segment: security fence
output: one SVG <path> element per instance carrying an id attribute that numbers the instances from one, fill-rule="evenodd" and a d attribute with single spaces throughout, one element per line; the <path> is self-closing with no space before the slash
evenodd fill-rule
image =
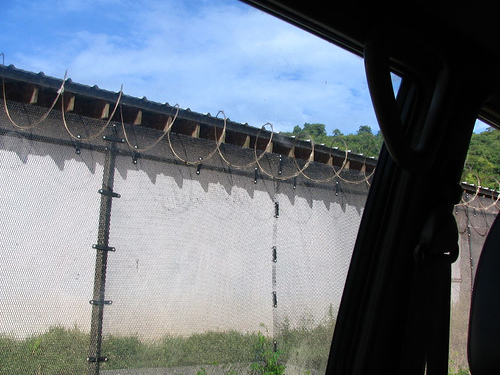
<path id="1" fill-rule="evenodd" d="M 468 368 L 467 355 L 467 340 L 471 295 L 477 266 L 483 245 L 487 235 L 498 213 L 499 208 L 498 201 L 498 194 L 494 194 L 494 199 L 478 193 L 484 189 L 479 187 L 469 187 L 464 193 L 460 204 L 455 207 L 455 215 L 459 232 L 459 244 L 460 254 L 458 259 L 452 266 L 452 290 L 451 298 L 452 304 L 451 315 L 450 350 L 450 367 L 456 370 Z"/>
<path id="2" fill-rule="evenodd" d="M 324 373 L 339 304 L 370 180 L 366 169 L 347 169 L 347 160 L 339 166 L 268 151 L 269 137 L 259 133 L 252 148 L 221 142 L 224 129 L 214 127 L 212 140 L 142 127 L 109 119 L 98 119 L 14 101 L 1 102 L 0 120 L 0 240 L 1 266 L 0 374 L 71 374 L 80 373 L 101 374 L 234 373 L 259 372 L 278 358 L 288 373 Z M 462 308 L 453 318 L 460 323 L 470 297 L 470 282 L 484 236 L 498 210 L 494 201 L 474 194 L 456 208 L 461 237 L 461 258 L 454 268 L 453 304 Z M 169 119 L 168 130 L 172 129 L 178 112 Z"/>
<path id="3" fill-rule="evenodd" d="M 8 118 L 5 111 L 0 115 L 2 258 L 2 344 L 18 361 L 7 356 L 1 364 L 3 373 L 59 373 L 67 366 L 67 373 L 104 372 L 114 369 L 186 367 L 195 372 L 214 363 L 250 371 L 251 363 L 265 363 L 266 356 L 277 353 L 291 371 L 324 371 L 331 337 L 356 234 L 369 185 L 366 173 L 278 154 L 171 133 L 157 142 L 163 132 L 102 120 L 97 120 L 52 109 L 42 123 L 30 126 L 47 111 L 37 106 L 7 102 Z M 307 165 L 307 177 L 297 174 Z M 131 150 L 126 141 L 140 145 Z M 65 341 L 70 350 L 60 346 Z"/>

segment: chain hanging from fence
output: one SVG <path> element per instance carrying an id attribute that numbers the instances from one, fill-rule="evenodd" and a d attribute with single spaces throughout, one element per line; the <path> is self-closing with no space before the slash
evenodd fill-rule
<path id="1" fill-rule="evenodd" d="M 485 210 L 481 209 L 479 210 L 478 210 L 483 218 L 485 223 L 486 223 L 485 227 L 481 233 L 480 228 L 479 230 L 478 225 L 474 225 L 474 223 L 473 221 L 470 225 L 479 236 L 484 237 L 487 235 L 491 226 L 487 224 L 486 214 Z M 476 211 L 474 208 L 473 212 L 473 216 L 476 217 L 477 217 Z"/>
<path id="2" fill-rule="evenodd" d="M 4 107 L 6 115 L 9 120 L 14 127 L 20 129 L 25 130 L 29 130 L 34 128 L 41 124 L 49 115 L 55 106 L 58 100 L 64 91 L 64 86 L 67 79 L 67 71 L 66 71 L 60 87 L 57 91 L 57 94 L 49 109 L 44 113 L 40 119 L 36 121 L 32 124 L 27 126 L 23 126 L 16 123 L 12 118 L 10 112 L 8 108 L 6 92 L 5 83 L 5 78 L 3 74 L 2 78 L 2 90 L 4 102 Z M 6 65 L 3 65 L 4 70 Z"/>

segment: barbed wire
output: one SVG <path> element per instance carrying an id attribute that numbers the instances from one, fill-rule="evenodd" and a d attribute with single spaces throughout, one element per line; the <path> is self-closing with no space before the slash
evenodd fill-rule
<path id="1" fill-rule="evenodd" d="M 67 71 L 66 71 L 60 87 L 57 91 L 57 94 L 49 109 L 42 115 L 40 119 L 36 121 L 32 124 L 27 126 L 23 126 L 16 123 L 12 118 L 10 112 L 8 108 L 6 93 L 5 82 L 5 77 L 6 76 L 2 75 L 2 91 L 4 102 L 4 107 L 6 115 L 12 125 L 16 128 L 23 130 L 28 130 L 33 129 L 40 125 L 49 115 L 54 108 L 57 102 L 64 91 L 64 87 L 67 77 Z M 3 63 L 3 69 L 5 69 L 5 65 Z"/>
<path id="2" fill-rule="evenodd" d="M 309 156 L 306 162 L 303 167 L 300 167 L 297 162 L 295 155 L 293 155 L 293 158 L 298 171 L 297 171 L 291 175 L 287 176 L 281 176 L 281 168 L 279 169 L 277 177 L 271 173 L 264 169 L 260 162 L 260 159 L 257 158 L 257 148 L 260 132 L 264 129 L 266 125 L 271 125 L 272 133 L 274 132 L 272 123 L 267 123 L 257 132 L 256 136 L 254 148 L 254 154 L 256 163 L 261 171 L 263 173 L 272 179 L 281 180 L 288 180 L 292 179 L 296 177 L 300 174 L 306 169 L 307 169 L 310 164 L 314 159 L 314 155 L 315 149 L 314 141 L 312 139 L 310 140 L 311 144 L 311 151 Z M 280 154 L 278 158 L 283 158 Z"/>
<path id="3" fill-rule="evenodd" d="M 179 154 L 175 151 L 171 141 L 170 131 L 167 132 L 167 137 L 169 146 L 174 156 L 185 164 L 188 165 L 197 165 L 201 164 L 205 160 L 209 160 L 216 153 L 224 139 L 226 131 L 226 127 L 227 125 L 225 120 L 224 122 L 223 129 L 222 133 L 218 139 L 217 136 L 217 132 L 215 129 L 216 146 L 214 150 L 207 155 L 203 156 L 199 156 L 196 161 L 191 161 L 187 159 L 184 159 L 178 155 Z M 217 115 L 222 112 L 224 111 L 219 111 Z"/>
<path id="4" fill-rule="evenodd" d="M 174 107 L 177 109 L 173 119 L 169 118 L 165 127 L 160 136 L 151 144 L 142 148 L 136 144 L 132 144 L 124 122 L 121 100 L 123 95 L 123 84 L 121 87 L 112 112 L 105 123 L 101 126 L 97 132 L 87 137 L 75 133 L 71 130 L 67 120 L 64 96 L 64 87 L 67 80 L 67 71 L 66 71 L 60 87 L 57 91 L 57 95 L 48 109 L 39 120 L 28 126 L 19 125 L 12 117 L 8 107 L 8 101 L 6 93 L 5 76 L 2 77 L 2 90 L 4 102 L 4 109 L 7 117 L 13 126 L 18 129 L 27 130 L 33 129 L 42 123 L 54 109 L 58 100 L 61 100 L 61 116 L 65 130 L 72 139 L 78 142 L 89 142 L 100 136 L 109 126 L 119 107 L 120 111 L 120 120 L 125 141 L 128 147 L 136 153 L 146 152 L 156 146 L 166 135 L 170 150 L 175 157 L 186 165 L 198 165 L 211 158 L 218 153 L 223 161 L 229 166 L 236 169 L 245 169 L 257 164 L 260 171 L 271 179 L 284 180 L 289 180 L 301 175 L 306 179 L 316 183 L 332 181 L 335 177 L 346 183 L 355 184 L 365 182 L 369 184 L 369 180 L 373 172 L 359 181 L 346 179 L 341 174 L 348 164 L 348 155 L 347 146 L 343 140 L 346 149 L 345 156 L 339 171 L 332 163 L 330 166 L 333 172 L 332 176 L 322 179 L 313 178 L 305 172 L 314 160 L 316 143 L 310 137 L 311 151 L 304 165 L 300 166 L 294 152 L 287 156 L 292 157 L 297 170 L 290 175 L 284 176 L 280 173 L 274 174 L 264 168 L 261 161 L 268 152 L 269 147 L 272 143 L 275 132 L 272 124 L 268 122 L 259 129 L 255 138 L 254 151 L 254 158 L 248 163 L 241 165 L 230 162 L 221 150 L 221 145 L 224 141 L 227 128 L 227 118 L 223 109 L 217 113 L 216 118 L 223 114 L 223 128 L 219 137 L 215 129 L 215 149 L 207 155 L 197 157 L 196 160 L 191 160 L 187 157 L 182 157 L 174 147 L 171 137 L 171 131 L 181 109 L 177 103 Z M 268 141 L 264 150 L 259 155 L 258 144 L 261 133 L 267 127 L 271 128 Z M 329 155 L 331 160 L 332 147 L 330 147 Z"/>
<path id="5" fill-rule="evenodd" d="M 479 176 L 476 172 L 469 168 L 469 172 L 475 175 L 477 181 L 477 185 L 470 185 L 475 186 L 475 190 L 474 194 L 472 198 L 467 200 L 464 199 L 464 194 L 462 194 L 461 201 L 456 206 L 466 206 L 470 207 L 474 209 L 480 209 L 485 211 L 489 210 L 493 208 L 500 210 L 497 204 L 500 200 L 500 192 L 493 192 L 491 196 L 493 200 L 494 193 L 498 194 L 497 195 L 496 199 L 490 204 L 486 206 L 481 202 L 480 196 L 480 192 L 482 188 L 482 184 L 481 180 Z M 493 178 L 498 185 L 500 190 L 500 182 Z M 481 207 L 474 206 L 473 203 L 476 202 Z M 466 192 L 465 196 L 469 195 Z"/>
<path id="6" fill-rule="evenodd" d="M 242 165 L 238 165 L 231 162 L 224 156 L 220 148 L 218 148 L 221 159 L 229 166 L 236 169 L 244 169 L 252 167 L 253 165 L 257 163 L 264 157 L 267 152 L 267 150 L 272 142 L 274 131 L 271 131 L 271 134 L 267 144 L 263 151 L 259 156 L 255 155 L 255 159 L 246 164 Z M 267 123 L 262 126 L 264 127 L 268 125 L 272 127 L 271 128 L 272 130 L 273 126 L 271 123 Z M 227 119 L 224 113 L 224 121 L 225 123 Z M 256 143 L 257 145 L 257 141 L 256 139 Z"/>
<path id="7" fill-rule="evenodd" d="M 128 146 L 136 152 L 145 152 L 151 149 L 155 146 L 169 133 L 175 122 L 177 118 L 180 108 L 178 104 L 173 107 L 178 109 L 177 110 L 173 118 L 169 116 L 165 127 L 160 137 L 155 140 L 152 144 L 143 148 L 139 148 L 138 145 L 132 145 L 128 137 L 127 131 L 124 123 L 123 116 L 122 106 L 120 104 L 120 115 L 123 133 L 124 133 L 124 137 Z"/>
<path id="8" fill-rule="evenodd" d="M 340 138 L 332 140 L 329 148 L 329 162 L 324 164 L 331 168 L 332 174 L 325 178 L 315 178 L 305 172 L 314 160 L 316 149 L 315 141 L 310 136 L 311 151 L 304 165 L 300 165 L 293 151 L 287 157 L 292 157 L 297 171 L 287 176 L 281 175 L 281 169 L 276 175 L 265 169 L 261 162 L 262 158 L 267 154 L 275 133 L 273 125 L 269 122 L 263 125 L 257 132 L 253 149 L 253 160 L 245 164 L 236 164 L 230 161 L 221 149 L 227 129 L 227 118 L 224 110 L 219 110 L 215 118 L 223 115 L 223 126 L 222 133 L 217 137 L 217 130 L 215 126 L 215 149 L 205 156 L 198 156 L 196 160 L 181 157 L 174 147 L 170 136 L 173 126 L 177 119 L 180 109 L 179 105 L 175 104 L 176 111 L 173 118 L 169 116 L 165 127 L 158 138 L 151 144 L 142 148 L 137 145 L 132 144 L 124 121 L 121 101 L 123 93 L 123 84 L 121 87 L 113 111 L 104 125 L 92 136 L 84 138 L 79 134 L 75 135 L 70 129 L 66 119 L 64 103 L 64 87 L 67 80 L 67 70 L 54 100 L 48 110 L 34 123 L 28 126 L 19 125 L 13 119 L 8 108 L 5 83 L 6 78 L 2 77 L 2 89 L 5 113 L 12 125 L 17 128 L 24 130 L 30 130 L 41 124 L 55 107 L 57 101 L 61 98 L 61 114 L 64 127 L 71 138 L 79 142 L 87 142 L 93 140 L 103 133 L 110 124 L 118 108 L 120 109 L 120 120 L 124 137 L 128 147 L 135 152 L 147 152 L 167 137 L 169 147 L 175 157 L 186 165 L 198 165 L 211 158 L 217 153 L 228 166 L 237 169 L 245 169 L 257 165 L 259 170 L 271 179 L 282 180 L 289 180 L 301 175 L 307 180 L 316 183 L 326 183 L 336 179 L 345 183 L 352 184 L 366 183 L 368 187 L 376 168 L 372 170 L 370 174 L 366 175 L 367 159 L 366 155 L 360 172 L 364 174 L 363 178 L 359 180 L 345 178 L 342 173 L 348 166 L 350 149 L 344 139 Z M 466 200 L 462 194 L 461 202 L 456 206 L 467 206 L 485 211 L 493 209 L 499 210 L 498 204 L 500 200 L 498 192 L 496 198 L 491 204 L 485 205 L 478 199 L 481 187 L 479 176 L 471 170 L 476 175 L 478 182 L 473 198 Z M 333 163 L 332 150 L 337 148 L 332 147 L 335 141 L 340 141 L 344 144 L 345 150 L 344 160 L 337 170 Z M 270 127 L 270 134 L 264 150 L 259 155 L 258 141 L 266 127 Z M 480 207 L 476 207 L 471 204 L 477 200 Z M 500 190 L 500 181 L 495 180 Z"/>
<path id="9" fill-rule="evenodd" d="M 495 201 L 491 204 L 487 206 L 484 206 L 480 198 L 478 201 L 479 205 L 485 210 L 487 210 L 493 207 L 499 208 L 496 206 L 500 199 L 500 193 L 497 192 L 497 197 Z M 500 182 L 496 179 L 492 177 L 491 177 L 496 183 L 500 191 Z"/>
<path id="10" fill-rule="evenodd" d="M 62 120 L 65 128 L 70 137 L 79 142 L 84 142 L 93 140 L 99 136 L 104 132 L 111 122 L 115 114 L 122 97 L 123 91 L 123 84 L 119 92 L 117 101 L 111 114 L 105 124 L 100 128 L 98 132 L 94 134 L 87 138 L 82 138 L 79 134 L 75 136 L 70 130 L 66 120 L 64 104 L 64 96 L 62 96 L 61 101 L 61 108 Z"/>
<path id="11" fill-rule="evenodd" d="M 336 177 L 340 178 L 340 174 L 346 165 L 347 165 L 348 157 L 349 152 L 348 151 L 347 145 L 343 139 L 341 140 L 344 142 L 345 148 L 345 156 L 339 171 L 336 171 L 334 166 L 333 163 L 332 151 L 333 147 L 333 142 L 335 142 L 335 140 L 332 141 L 329 148 L 329 163 L 331 160 L 331 164 L 326 163 L 331 167 L 333 171 L 333 175 L 324 179 L 316 179 L 311 177 L 304 173 L 306 171 L 302 171 L 301 173 L 304 177 L 305 178 L 313 182 L 318 183 L 326 183 L 332 180 Z"/>

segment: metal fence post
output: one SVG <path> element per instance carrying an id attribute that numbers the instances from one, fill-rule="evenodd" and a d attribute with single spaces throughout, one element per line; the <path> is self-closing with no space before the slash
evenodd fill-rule
<path id="1" fill-rule="evenodd" d="M 101 354 L 102 337 L 103 315 L 105 306 L 111 304 L 111 301 L 105 301 L 105 287 L 108 252 L 115 249 L 109 246 L 109 239 L 112 199 L 120 196 L 113 192 L 114 174 L 117 149 L 114 142 L 110 142 L 105 158 L 102 187 L 98 192 L 101 196 L 99 219 L 98 238 L 98 243 L 93 246 L 97 253 L 96 256 L 93 298 L 90 302 L 92 306 L 90 341 L 89 355 L 87 359 L 89 372 L 90 375 L 99 375 L 100 363 L 109 360 Z"/>

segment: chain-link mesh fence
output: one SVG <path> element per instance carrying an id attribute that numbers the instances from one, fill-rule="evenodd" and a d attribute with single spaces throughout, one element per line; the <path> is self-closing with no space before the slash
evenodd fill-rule
<path id="1" fill-rule="evenodd" d="M 256 139 L 247 148 L 222 143 L 220 130 L 209 140 L 143 128 L 87 118 L 68 112 L 62 120 L 61 111 L 52 110 L 46 121 L 31 129 L 22 129 L 44 114 L 40 107 L 11 102 L 9 107 L 13 123 L 0 112 L 0 173 L 1 267 L 0 373 L 90 374 L 244 373 L 261 371 L 277 357 L 289 373 L 323 373 L 350 258 L 369 186 L 369 177 L 365 172 L 311 161 L 306 154 L 301 160 L 291 153 L 284 155 L 269 153 L 268 138 Z M 496 206 L 477 197 L 457 207 L 461 255 L 453 270 L 453 327 L 466 325 L 472 278 L 483 239 L 497 212 Z M 464 341 L 464 334 L 452 329 L 452 349 Z"/>
<path id="2" fill-rule="evenodd" d="M 467 341 L 470 305 L 472 292 L 476 269 L 484 242 L 489 231 L 498 213 L 498 208 L 494 200 L 469 193 L 464 193 L 462 203 L 456 206 L 455 213 L 459 234 L 459 242 L 460 254 L 458 259 L 452 266 L 451 324 L 450 341 L 450 367 L 454 370 L 468 368 L 467 355 Z"/>
<path id="3" fill-rule="evenodd" d="M 2 230 L 2 346 L 26 363 L 18 372 L 56 373 L 48 363 L 35 357 L 53 358 L 59 356 L 70 372 L 111 372 L 115 370 L 182 368 L 195 373 L 209 366 L 215 371 L 250 372 L 252 363 L 262 364 L 276 351 L 290 371 L 323 371 L 349 260 L 368 187 L 365 174 L 360 173 L 306 161 L 253 149 L 208 141 L 172 133 L 149 149 L 158 137 L 157 131 L 94 120 L 69 113 L 62 118 L 56 109 L 38 126 L 28 126 L 45 114 L 40 107 L 11 102 L 9 108 L 10 119 L 1 116 Z M 63 336 L 78 347 L 69 353 L 62 348 Z M 1 371 L 13 374 L 18 361 Z M 297 173 L 307 165 L 309 176 Z M 338 179 L 353 177 L 353 185 Z M 128 145 L 123 142 L 126 128 Z M 130 145 L 143 152 L 130 151 Z M 265 145 L 269 140 L 254 140 Z"/>
<path id="4" fill-rule="evenodd" d="M 91 247 L 97 235 L 97 220 L 99 201 L 97 191 L 102 181 L 102 155 L 93 155 L 94 160 L 84 160 L 85 156 L 75 154 L 74 149 L 64 146 L 55 147 L 51 144 L 8 135 L 0 137 L 0 336 L 0 374 L 36 374 L 57 373 L 52 363 L 62 361 L 70 368 L 77 368 L 84 372 L 86 367 L 81 355 L 86 356 L 88 345 L 88 337 L 85 333 L 89 330 L 91 308 L 88 302 L 93 293 L 95 252 Z"/>

